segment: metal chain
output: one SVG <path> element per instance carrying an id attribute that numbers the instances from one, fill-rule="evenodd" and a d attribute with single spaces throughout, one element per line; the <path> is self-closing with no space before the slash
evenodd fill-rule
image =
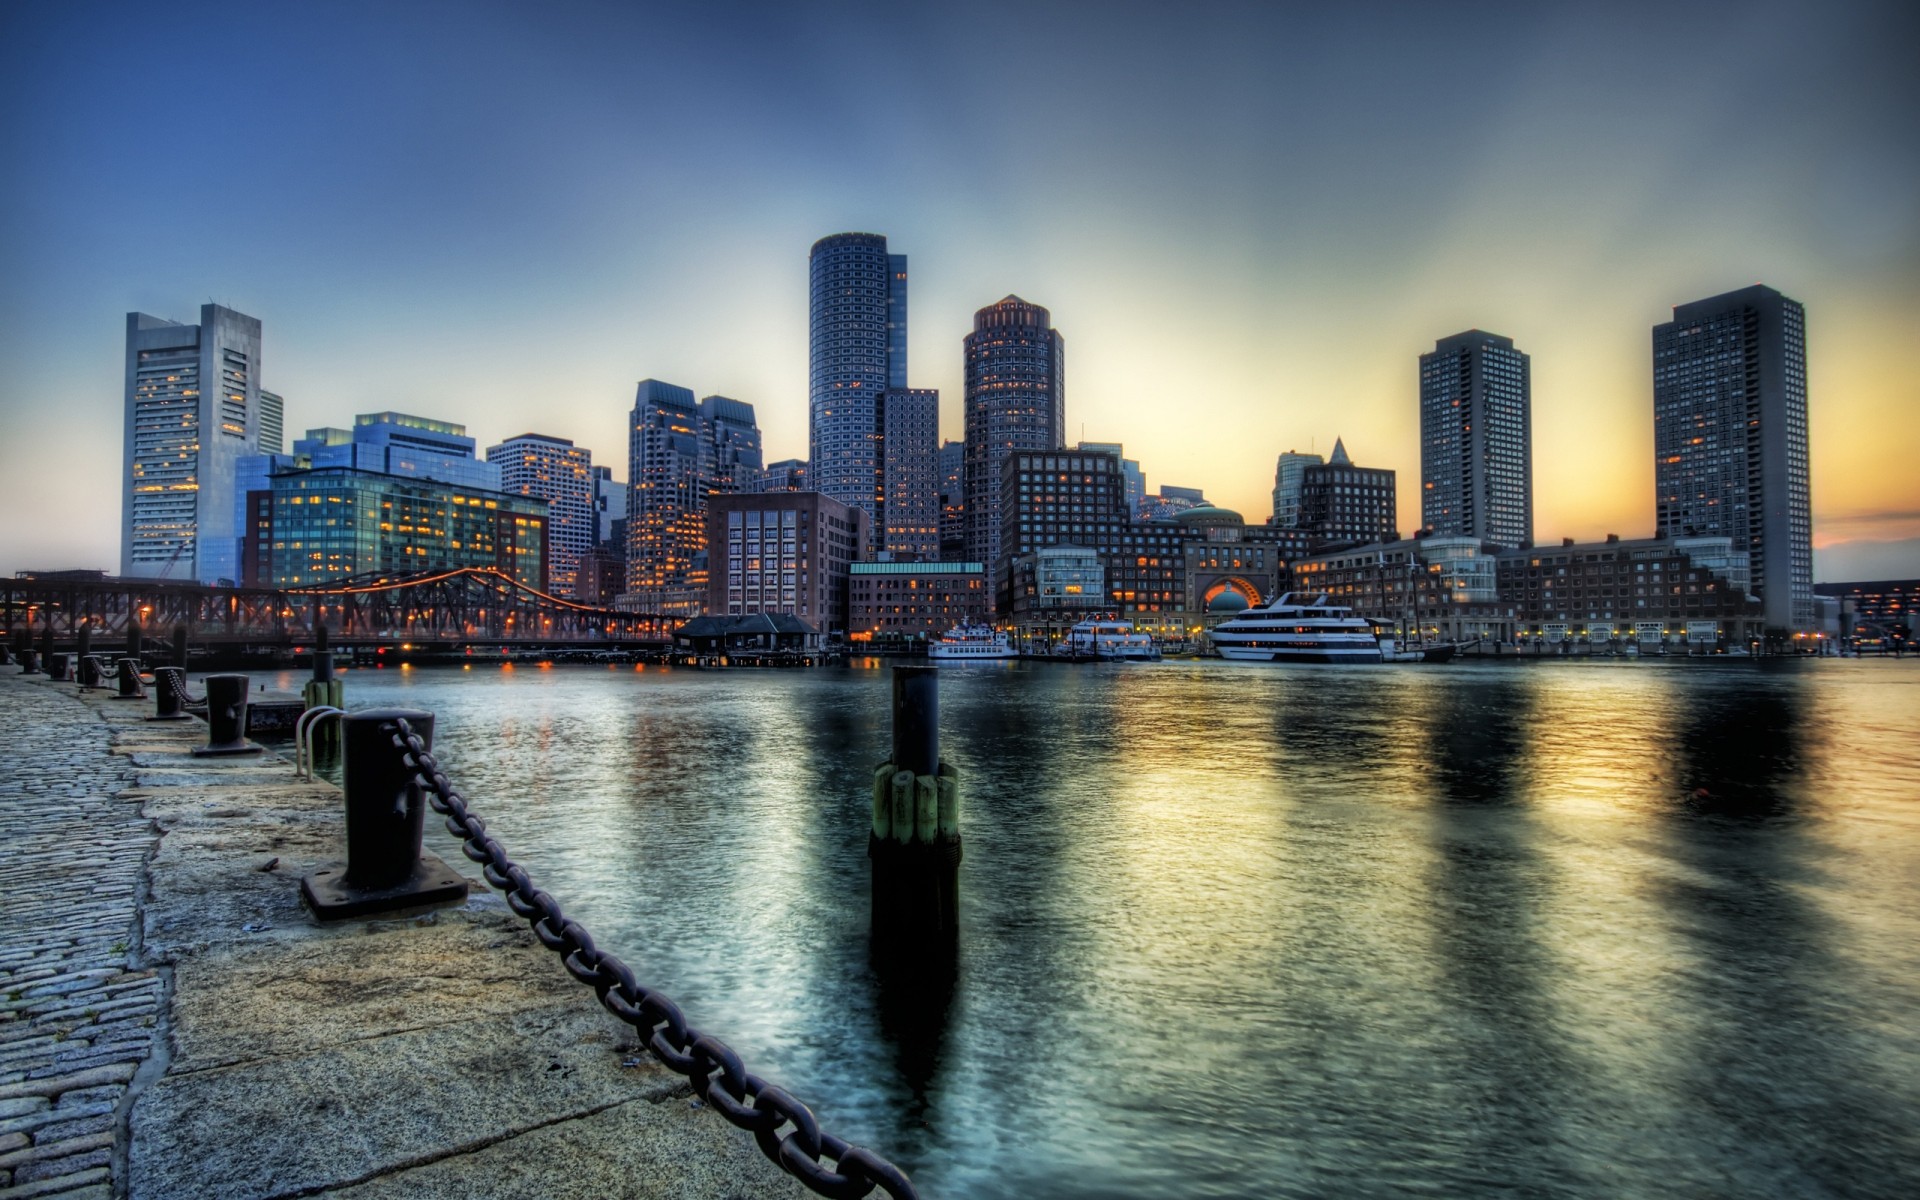
<path id="1" fill-rule="evenodd" d="M 635 1030 L 657 1061 L 691 1081 L 694 1092 L 732 1124 L 753 1134 L 764 1155 L 818 1194 L 842 1200 L 858 1200 L 878 1187 L 894 1200 L 919 1200 L 917 1191 L 905 1173 L 886 1159 L 821 1130 L 811 1110 L 784 1090 L 746 1071 L 740 1057 L 720 1040 L 692 1028 L 674 1002 L 638 982 L 630 968 L 615 955 L 597 948 L 587 930 L 567 917 L 554 897 L 534 886 L 524 868 L 513 862 L 479 816 L 473 814 L 408 721 L 396 717 L 387 727 L 394 731 L 393 743 L 420 788 L 470 860 L 482 866 L 487 883 L 504 894 L 510 909 L 529 922 L 540 943 L 561 956 L 566 971 L 593 989 L 603 1007 Z"/>

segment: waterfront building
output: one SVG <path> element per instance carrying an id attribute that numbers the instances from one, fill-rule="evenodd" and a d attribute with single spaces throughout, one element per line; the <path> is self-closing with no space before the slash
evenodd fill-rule
<path id="1" fill-rule="evenodd" d="M 1292 527 L 1305 531 L 1317 543 L 1328 544 L 1396 541 L 1396 473 L 1390 469 L 1359 467 L 1353 464 L 1338 438 L 1328 463 L 1303 465 L 1299 474 L 1296 515 Z"/>
<path id="2" fill-rule="evenodd" d="M 1273 493 L 1273 515 L 1270 523 L 1285 528 L 1297 527 L 1299 523 L 1300 493 L 1303 472 L 1309 466 L 1322 464 L 1325 460 L 1316 453 L 1304 454 L 1291 450 L 1278 455 Z"/>
<path id="3" fill-rule="evenodd" d="M 1144 497 L 1137 509 L 1139 519 L 1150 521 L 1170 520 L 1178 514 L 1189 509 L 1211 506 L 1201 489 L 1163 485 L 1156 494 Z"/>
<path id="4" fill-rule="evenodd" d="M 878 536 L 883 483 L 886 392 L 907 388 L 907 256 L 890 254 L 884 235 L 842 232 L 815 242 L 809 256 L 810 295 L 809 462 L 811 488 L 867 514 L 872 532 Z"/>
<path id="5" fill-rule="evenodd" d="M 256 445 L 257 452 L 265 454 L 279 454 L 285 452 L 284 398 L 278 394 L 262 388 L 259 393 L 259 403 Z"/>
<path id="6" fill-rule="evenodd" d="M 1763 633 L 1763 609 L 1749 591 L 1751 563 L 1748 554 L 1727 537 L 1658 537 L 1625 541 L 1611 534 L 1601 543 L 1577 543 L 1569 537 L 1556 548 L 1509 549 L 1498 555 L 1498 587 L 1501 600 L 1515 608 L 1521 640 L 1609 645 L 1633 641 L 1642 647 L 1682 641 L 1694 649 L 1748 645 Z"/>
<path id="7" fill-rule="evenodd" d="M 340 466 L 296 468 L 271 475 L 269 488 L 248 493 L 250 528 L 242 553 L 247 584 L 287 589 L 363 575 L 397 577 L 464 568 L 495 568 L 529 588 L 548 591 L 547 502 L 536 497 L 466 487 L 421 476 L 393 475 Z"/>
<path id="8" fill-rule="evenodd" d="M 941 499 L 938 452 L 939 391 L 932 389 L 889 389 L 884 401 L 883 483 L 877 540 L 882 554 L 898 560 L 934 561 L 940 558 Z"/>
<path id="9" fill-rule="evenodd" d="M 630 415 L 627 589 L 632 598 L 622 604 L 631 610 L 689 617 L 698 613 L 707 591 L 706 486 L 701 471 L 710 454 L 698 406 L 690 389 L 648 378 L 638 384 L 635 405 Z"/>
<path id="10" fill-rule="evenodd" d="M 1827 598 L 1836 602 L 1838 632 L 1843 636 L 1869 639 L 1880 638 L 1909 644 L 1920 631 L 1920 580 L 1901 580 L 1823 583 L 1814 585 L 1815 598 Z"/>
<path id="11" fill-rule="evenodd" d="M 808 484 L 808 460 L 788 459 L 770 464 L 760 472 L 756 486 L 749 490 L 760 493 L 790 491 L 810 491 Z"/>
<path id="12" fill-rule="evenodd" d="M 304 467 L 323 468 L 339 467 L 366 472 L 427 479 L 485 491 L 502 491 L 500 467 L 477 457 L 477 443 L 461 424 L 389 411 L 357 415 L 352 429 L 328 428 L 312 429 L 294 443 L 294 456 Z"/>
<path id="13" fill-rule="evenodd" d="M 871 536 L 866 512 L 815 492 L 775 492 L 757 494 L 713 495 L 707 508 L 705 538 L 714 549 L 704 601 L 709 614 L 734 616 L 764 612 L 793 614 L 828 632 L 844 633 L 848 627 L 849 574 L 852 563 L 863 560 Z"/>
<path id="14" fill-rule="evenodd" d="M 1435 536 L 1341 548 L 1302 556 L 1291 562 L 1291 589 L 1298 593 L 1327 596 L 1336 604 L 1351 608 L 1356 615 L 1389 624 L 1402 638 L 1447 642 L 1481 641 L 1503 645 L 1513 643 L 1521 625 L 1516 603 L 1500 595 L 1497 549 L 1483 539 L 1459 536 Z"/>
<path id="15" fill-rule="evenodd" d="M 704 439 L 709 449 L 709 460 L 703 471 L 708 492 L 737 493 L 756 491 L 764 467 L 761 436 L 752 404 L 714 394 L 702 399 L 699 404 Z"/>
<path id="16" fill-rule="evenodd" d="M 849 581 L 849 639 L 854 641 L 936 639 L 954 626 L 989 624 L 994 612 L 984 564 L 965 562 L 916 562 L 888 561 L 852 563 Z"/>
<path id="17" fill-rule="evenodd" d="M 1075 448 L 1082 451 L 1095 451 L 1112 453 L 1119 459 L 1124 482 L 1126 510 L 1130 515 L 1138 516 L 1146 496 L 1144 472 L 1139 461 L 1124 457 L 1124 446 L 1120 443 L 1089 442 L 1083 440 L 1077 443 Z"/>
<path id="18" fill-rule="evenodd" d="M 619 598 L 626 590 L 626 562 L 622 543 L 611 541 L 597 544 L 581 555 L 577 562 L 574 582 L 570 598 L 582 604 L 609 609 L 616 607 Z"/>
<path id="19" fill-rule="evenodd" d="M 125 350 L 121 576 L 211 583 L 239 579 L 240 498 L 236 493 L 238 459 L 260 453 L 263 424 L 271 425 L 260 399 L 261 321 L 216 304 L 206 304 L 195 326 L 136 312 L 127 314 Z"/>
<path id="20" fill-rule="evenodd" d="M 597 465 L 592 467 L 595 516 L 595 545 L 614 543 L 620 548 L 620 555 L 624 558 L 624 536 L 616 537 L 615 523 L 624 523 L 628 507 L 628 488 L 626 484 L 613 478 L 611 466 Z"/>
<path id="21" fill-rule="evenodd" d="M 1310 539 L 1303 531 L 1285 530 L 1266 524 L 1248 525 L 1238 512 L 1212 506 L 1201 506 L 1179 512 L 1166 523 L 1180 529 L 1179 552 L 1182 586 L 1174 593 L 1185 598 L 1158 627 L 1165 633 L 1175 635 L 1182 629 L 1208 626 L 1224 618 L 1271 601 L 1286 589 L 1289 561 L 1307 551 Z"/>
<path id="22" fill-rule="evenodd" d="M 1530 358 L 1514 348 L 1512 339 L 1472 329 L 1437 341 L 1434 351 L 1420 356 L 1419 369 L 1422 525 L 1436 535 L 1473 537 L 1511 548 L 1531 543 L 1533 534 L 1531 439 Z"/>
<path id="23" fill-rule="evenodd" d="M 1052 451 L 1064 446 L 1064 338 L 1052 327 L 1048 310 L 1012 295 L 975 313 L 973 331 L 963 339 L 965 377 L 964 478 L 966 531 L 965 558 L 985 563 L 994 574 L 996 592 L 1005 586 L 1006 552 L 1000 542 L 1004 526 L 1000 509 L 1005 464 L 1012 455 L 1025 451 Z"/>
<path id="24" fill-rule="evenodd" d="M 948 441 L 942 444 L 938 452 L 937 467 L 940 489 L 940 560 L 956 561 L 965 557 L 964 442 Z"/>
<path id="25" fill-rule="evenodd" d="M 1050 645 L 1059 641 L 1072 626 L 1091 615 L 1109 610 L 1104 555 L 1095 548 L 1062 542 L 1011 556 L 1009 563 L 1010 595 L 1009 614 L 1021 637 Z"/>
<path id="26" fill-rule="evenodd" d="M 571 440 L 527 432 L 486 449 L 486 461 L 500 470 L 501 490 L 548 501 L 547 537 L 549 562 L 548 581 L 555 594 L 565 597 L 574 596 L 579 560 L 596 545 L 598 528 L 594 470 L 589 450 L 575 446 Z"/>
<path id="27" fill-rule="evenodd" d="M 1803 306 L 1768 287 L 1758 285 L 1673 308 L 1673 320 L 1653 328 L 1654 437 L 1657 532 L 1670 537 L 1725 536 L 1750 557 L 1754 590 L 1764 605 L 1767 626 L 1785 631 L 1806 629 L 1813 621 L 1805 327 Z"/>

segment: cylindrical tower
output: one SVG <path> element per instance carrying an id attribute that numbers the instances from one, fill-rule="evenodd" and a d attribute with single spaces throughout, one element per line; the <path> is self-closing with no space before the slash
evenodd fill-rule
<path id="1" fill-rule="evenodd" d="M 975 330 L 964 338 L 965 380 L 964 486 L 967 559 L 985 563 L 999 587 L 1004 580 L 1004 564 L 1000 563 L 1001 467 L 1015 451 L 1047 451 L 1064 446 L 1064 345 L 1062 335 L 1051 327 L 1049 310 L 1011 295 L 975 313 Z"/>

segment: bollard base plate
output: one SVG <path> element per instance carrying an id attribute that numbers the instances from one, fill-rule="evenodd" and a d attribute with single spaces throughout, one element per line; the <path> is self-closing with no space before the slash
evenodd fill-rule
<path id="1" fill-rule="evenodd" d="M 379 889 L 355 888 L 344 883 L 345 863 L 328 863 L 301 879 L 301 898 L 319 920 L 328 921 L 417 909 L 465 901 L 470 883 L 438 857 L 424 852 L 410 877 L 399 884 Z"/>
<path id="2" fill-rule="evenodd" d="M 195 718 L 190 714 L 181 711 L 181 713 L 161 715 L 149 716 L 143 719 L 150 722 L 190 720 Z"/>
<path id="3" fill-rule="evenodd" d="M 264 752 L 265 746 L 245 741 L 244 743 L 196 747 L 192 749 L 191 754 L 196 757 L 213 757 L 260 753 Z"/>

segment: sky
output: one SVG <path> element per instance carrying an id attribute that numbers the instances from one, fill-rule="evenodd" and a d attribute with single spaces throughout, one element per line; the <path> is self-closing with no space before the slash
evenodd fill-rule
<path id="1" fill-rule="evenodd" d="M 192 321 L 210 299 L 263 320 L 262 384 L 285 396 L 288 436 L 388 408 L 464 423 L 482 446 L 528 430 L 573 439 L 625 479 L 626 421 L 638 379 L 655 377 L 755 405 L 769 460 L 807 456 L 807 248 L 834 231 L 878 231 L 911 260 L 910 384 L 941 389 L 943 435 L 962 436 L 962 341 L 975 310 L 1012 293 L 1048 307 L 1066 340 L 1068 440 L 1121 441 L 1147 474 L 1264 521 L 1278 452 L 1345 446 L 1358 464 L 1398 470 L 1401 528 L 1418 527 L 1417 355 L 1467 327 L 1508 335 L 1532 360 L 1536 539 L 1653 533 L 1650 331 L 1676 304 L 1761 282 L 1806 308 L 1817 579 L 1920 577 L 1920 370 L 1920 6 L 1904 3 L 1454 4 L 603 5 L 570 3 L 48 4 L 0 3 L 0 570 L 118 566 L 125 313 Z"/>

